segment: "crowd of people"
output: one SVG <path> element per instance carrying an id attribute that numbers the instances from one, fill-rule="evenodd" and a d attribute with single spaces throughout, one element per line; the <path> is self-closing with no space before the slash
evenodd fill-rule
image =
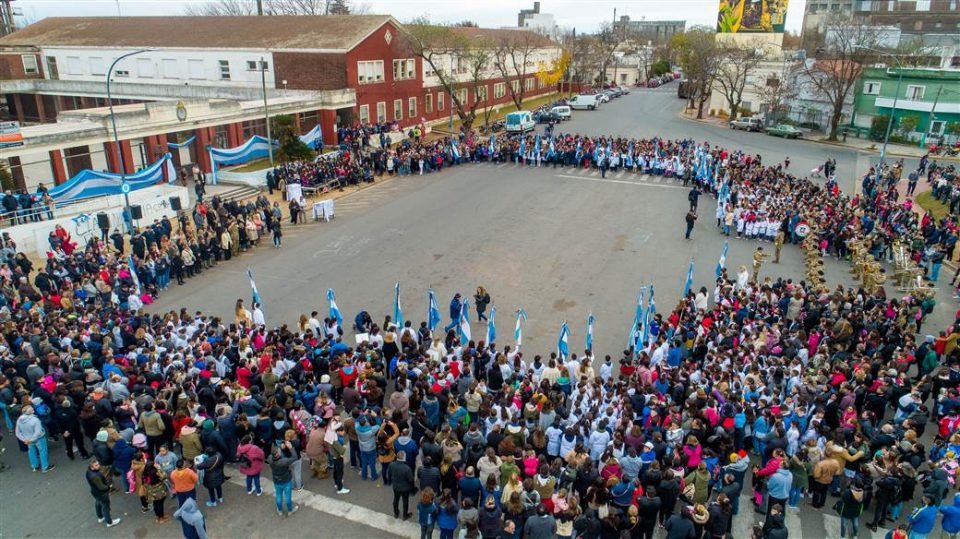
<path id="1" fill-rule="evenodd" d="M 711 287 L 692 288 L 674 307 L 652 317 L 640 340 L 620 355 L 529 353 L 520 346 L 461 339 L 455 320 L 376 325 L 368 314 L 347 328 L 336 315 L 303 314 L 296 324 L 268 328 L 257 305 L 238 300 L 233 318 L 200 312 L 144 313 L 142 292 L 163 289 L 165 260 L 177 277 L 256 244 L 263 226 L 279 222 L 278 208 L 262 198 L 254 203 L 201 204 L 193 213 L 194 227 L 162 221 L 132 236 L 133 269 L 121 243 L 109 250 L 103 239 L 52 257 L 34 277 L 32 264 L 4 237 L 0 315 L 0 411 L 35 472 L 54 470 L 47 441 L 61 442 L 67 457 L 91 457 L 86 474 L 98 521 L 112 527 L 111 493 L 132 492 L 160 526 L 170 521 L 169 498 L 186 538 L 207 537 L 202 505 L 209 511 L 233 511 L 223 489 L 230 463 L 244 476 L 247 496 L 262 495 L 261 475 L 271 478 L 278 515 L 295 514 L 292 491 L 308 487 L 349 498 L 351 482 L 372 481 L 390 487 L 394 517 L 417 520 L 425 537 L 542 538 L 651 538 L 659 526 L 668 539 L 720 539 L 732 533 L 734 516 L 748 509 L 766 514 L 753 535 L 767 539 L 787 538 L 786 513 L 802 505 L 835 512 L 844 536 L 856 537 L 860 526 L 890 527 L 893 539 L 925 539 L 938 523 L 947 538 L 960 533 L 960 500 L 956 495 L 960 446 L 960 318 L 926 336 L 919 330 L 930 310 L 910 298 L 888 298 L 882 288 L 827 287 L 797 279 L 720 274 Z M 862 196 L 842 195 L 832 177 L 823 185 L 790 174 L 788 163 L 764 164 L 758 156 L 689 141 L 611 139 L 559 134 L 538 142 L 534 136 L 483 140 L 469 135 L 430 143 L 408 139 L 362 156 L 385 173 L 416 173 L 476 160 L 513 160 L 536 166 L 588 166 L 670 175 L 718 198 L 717 226 L 752 240 L 778 234 L 799 241 L 801 223 L 813 223 L 823 250 L 844 257 L 846 241 L 870 241 L 878 258 L 895 239 L 922 256 L 932 245 L 944 250 L 954 223 L 920 221 L 900 203 L 894 186 L 865 177 Z M 279 178 L 309 175 L 299 165 L 282 169 Z M 354 347 L 345 336 L 351 330 L 369 337 Z M 953 169 L 933 167 L 931 183 Z"/>

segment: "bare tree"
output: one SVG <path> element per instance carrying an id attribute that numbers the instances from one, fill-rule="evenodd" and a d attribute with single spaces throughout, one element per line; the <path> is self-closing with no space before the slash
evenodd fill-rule
<path id="1" fill-rule="evenodd" d="M 801 88 L 798 82 L 798 75 L 802 70 L 801 63 L 785 64 L 780 75 L 775 77 L 769 77 L 764 80 L 755 82 L 752 87 L 753 91 L 758 97 L 761 104 L 769 115 L 774 119 L 779 119 L 788 111 L 790 103 L 798 97 Z"/>
<path id="2" fill-rule="evenodd" d="M 494 44 L 483 35 L 470 35 L 470 29 L 453 28 L 446 26 L 435 25 L 425 18 L 419 18 L 404 25 L 405 40 L 412 54 L 422 59 L 428 71 L 432 72 L 442 88 L 450 97 L 452 111 L 456 113 L 465 129 L 470 129 L 476 118 L 476 111 L 481 100 L 477 98 L 479 89 L 483 86 L 483 94 L 487 94 L 486 83 L 488 73 L 494 60 Z M 460 90 L 467 89 L 467 99 L 463 99 Z M 489 103 L 491 96 L 485 95 L 484 102 Z M 470 94 L 474 96 L 471 105 Z"/>
<path id="3" fill-rule="evenodd" d="M 362 14 L 369 11 L 369 5 L 363 4 L 356 4 L 350 0 L 261 0 L 264 15 L 339 15 Z M 210 2 L 186 6 L 187 15 L 200 16 L 249 16 L 258 14 L 257 0 L 215 0 Z"/>
<path id="4" fill-rule="evenodd" d="M 721 61 L 717 48 L 713 29 L 703 26 L 696 26 L 685 32 L 674 35 L 671 41 L 671 47 L 675 52 L 686 77 L 692 89 L 689 105 L 697 107 L 697 118 L 702 120 L 705 106 L 711 95 L 711 87 L 719 69 Z"/>
<path id="5" fill-rule="evenodd" d="M 816 60 L 808 63 L 804 69 L 805 80 L 831 105 L 828 140 L 836 140 L 839 125 L 847 99 L 862 74 L 864 61 L 875 53 L 868 50 L 876 46 L 878 39 L 878 29 L 863 20 L 851 18 L 837 18 L 828 23 L 824 47 L 818 51 Z"/>
<path id="6" fill-rule="evenodd" d="M 494 53 L 494 67 L 505 81 L 508 81 L 508 90 L 517 110 L 521 109 L 525 94 L 524 77 L 536 72 L 536 67 L 532 61 L 532 57 L 537 48 L 540 37 L 529 31 L 510 31 L 502 34 L 497 41 Z"/>
<path id="7" fill-rule="evenodd" d="M 762 58 L 756 49 L 736 47 L 724 47 L 719 52 L 723 58 L 722 65 L 717 69 L 713 86 L 723 94 L 730 108 L 730 121 L 735 120 L 738 116 L 740 107 L 743 100 L 742 96 L 746 88 L 748 76 L 760 62 Z"/>
<path id="8" fill-rule="evenodd" d="M 580 84 L 591 80 L 597 64 L 592 53 L 593 49 L 592 42 L 595 36 L 579 36 L 571 35 L 566 38 L 562 46 L 568 51 L 570 55 L 569 68 L 567 72 L 567 76 L 568 82 Z"/>
<path id="9" fill-rule="evenodd" d="M 608 22 L 602 24 L 591 42 L 592 46 L 592 54 L 596 57 L 596 62 L 599 67 L 599 77 L 598 79 L 601 85 L 606 79 L 607 68 L 614 59 L 614 54 L 621 40 L 621 32 L 613 25 Z"/>

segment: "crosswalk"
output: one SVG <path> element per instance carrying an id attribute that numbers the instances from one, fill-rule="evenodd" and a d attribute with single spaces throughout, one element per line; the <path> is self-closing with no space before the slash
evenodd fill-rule
<path id="1" fill-rule="evenodd" d="M 810 498 L 801 499 L 798 508 L 786 508 L 784 516 L 786 526 L 789 532 L 789 539 L 841 539 L 840 530 L 840 517 L 828 509 L 836 498 L 830 497 L 826 508 L 818 510 L 810 507 Z M 735 539 L 747 539 L 753 536 L 752 529 L 754 525 L 763 525 L 765 515 L 754 512 L 749 486 L 740 497 L 739 512 L 733 519 L 731 532 Z M 866 526 L 868 515 L 872 517 L 872 512 L 866 512 L 861 516 L 858 532 L 857 539 L 884 539 L 889 529 L 879 528 L 875 533 Z"/>

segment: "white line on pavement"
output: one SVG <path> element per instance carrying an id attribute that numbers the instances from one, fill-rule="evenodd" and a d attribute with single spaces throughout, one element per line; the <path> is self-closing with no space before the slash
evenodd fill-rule
<path id="1" fill-rule="evenodd" d="M 625 172 L 621 171 L 616 174 L 616 178 L 619 179 L 623 177 Z"/>
<path id="2" fill-rule="evenodd" d="M 502 168 L 506 166 L 506 163 L 503 163 L 497 166 L 498 169 Z"/>
<path id="3" fill-rule="evenodd" d="M 295 502 L 327 514 L 380 530 L 386 531 L 405 537 L 420 538 L 420 530 L 419 526 L 410 522 L 398 520 L 389 515 L 366 508 L 349 502 L 347 498 L 333 498 L 314 493 L 306 489 L 302 491 L 294 491 L 292 497 Z M 236 473 L 231 477 L 230 482 L 242 487 L 246 486 L 243 474 Z M 265 478 L 261 478 L 262 487 L 269 495 L 273 495 L 273 484 L 271 480 Z M 332 487 L 332 482 L 328 484 Z"/>
<path id="4" fill-rule="evenodd" d="M 591 177 L 595 177 L 599 175 L 599 172 L 595 170 L 593 171 L 591 171 L 590 174 Z"/>
<path id="5" fill-rule="evenodd" d="M 797 508 L 784 507 L 785 523 L 791 539 L 803 539 L 803 527 L 799 516 L 799 512 Z"/>
<path id="6" fill-rule="evenodd" d="M 565 178 L 602 183 L 610 183 L 631 185 L 643 187 L 655 187 L 671 189 L 685 189 L 681 186 L 671 185 L 658 185 L 646 184 L 633 181 L 610 179 L 593 178 L 569 175 L 557 174 L 555 177 Z"/>

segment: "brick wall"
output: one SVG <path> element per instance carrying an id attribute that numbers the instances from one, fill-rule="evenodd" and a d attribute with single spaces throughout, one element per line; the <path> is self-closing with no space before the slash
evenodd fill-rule
<path id="1" fill-rule="evenodd" d="M 277 52 L 273 54 L 275 79 L 279 88 L 283 88 L 282 81 L 287 80 L 287 89 L 314 90 L 333 90 L 347 87 L 347 72 L 345 55 L 337 53 L 326 54 Z"/>
<path id="2" fill-rule="evenodd" d="M 4 53 L 0 53 L 0 80 L 33 79 L 43 78 L 43 69 L 42 58 L 39 54 L 35 54 L 26 52 L 8 52 Z M 24 66 L 22 56 L 31 54 L 36 58 L 38 70 L 37 73 L 27 75 L 24 71 Z"/>

